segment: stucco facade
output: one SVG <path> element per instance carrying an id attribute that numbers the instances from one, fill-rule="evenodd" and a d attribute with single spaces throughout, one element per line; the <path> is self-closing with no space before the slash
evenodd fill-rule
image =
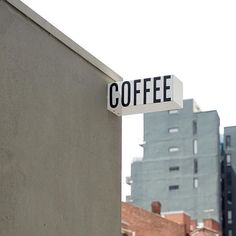
<path id="1" fill-rule="evenodd" d="M 71 236 L 79 235 L 83 236 L 120 235 L 120 196 L 121 150 L 121 119 L 106 110 L 106 83 L 122 80 L 119 76 L 51 25 L 22 3 L 15 0 L 0 0 L 0 150 L 0 236 L 40 236 L 44 235 Z"/>

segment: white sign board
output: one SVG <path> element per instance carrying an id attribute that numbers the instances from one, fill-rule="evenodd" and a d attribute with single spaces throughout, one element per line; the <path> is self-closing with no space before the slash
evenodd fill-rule
<path id="1" fill-rule="evenodd" d="M 108 84 L 107 93 L 108 94 L 107 101 L 107 109 L 119 116 L 131 114 L 143 113 L 160 111 L 178 109 L 183 108 L 183 91 L 182 82 L 173 75 L 162 76 L 135 80 L 131 81 L 113 82 L 115 83 Z"/>

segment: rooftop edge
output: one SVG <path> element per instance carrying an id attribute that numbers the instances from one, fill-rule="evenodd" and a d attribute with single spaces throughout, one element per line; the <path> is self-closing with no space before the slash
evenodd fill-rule
<path id="1" fill-rule="evenodd" d="M 63 33 L 34 11 L 25 4 L 19 0 L 3 0 L 15 8 L 26 16 L 46 31 L 52 35 L 61 42 L 83 58 L 94 66 L 108 76 L 115 82 L 124 80 L 122 78 L 122 77 L 115 72 L 95 57 L 87 51 L 80 46 L 70 38 Z"/>

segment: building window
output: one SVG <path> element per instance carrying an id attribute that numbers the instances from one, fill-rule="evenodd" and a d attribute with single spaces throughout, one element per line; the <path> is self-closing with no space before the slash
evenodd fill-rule
<path id="1" fill-rule="evenodd" d="M 198 161 L 195 157 L 194 162 L 194 174 L 197 174 L 198 172 Z"/>
<path id="2" fill-rule="evenodd" d="M 228 231 L 228 236 L 233 236 L 232 231 L 230 228 Z"/>
<path id="3" fill-rule="evenodd" d="M 178 114 L 180 112 L 177 110 L 171 110 L 170 109 L 169 114 Z"/>
<path id="4" fill-rule="evenodd" d="M 178 190 L 179 189 L 179 185 L 170 185 L 169 188 L 170 191 L 174 190 Z"/>
<path id="5" fill-rule="evenodd" d="M 231 185 L 232 183 L 232 179 L 231 172 L 227 172 L 226 175 L 226 177 L 227 185 Z"/>
<path id="6" fill-rule="evenodd" d="M 232 224 L 232 212 L 233 211 L 229 210 L 227 212 L 227 218 L 228 224 Z"/>
<path id="7" fill-rule="evenodd" d="M 196 135 L 197 133 L 197 122 L 195 119 L 192 124 L 193 131 L 193 135 Z"/>
<path id="8" fill-rule="evenodd" d="M 193 178 L 193 188 L 198 188 L 198 178 Z"/>
<path id="9" fill-rule="evenodd" d="M 169 150 L 169 152 L 178 152 L 179 151 L 179 147 L 170 147 Z"/>
<path id="10" fill-rule="evenodd" d="M 227 202 L 228 204 L 232 204 L 232 192 L 228 191 L 227 194 Z"/>
<path id="11" fill-rule="evenodd" d="M 221 161 L 221 174 L 224 174 L 224 163 L 225 162 Z"/>
<path id="12" fill-rule="evenodd" d="M 180 167 L 179 169 L 179 166 L 171 166 L 173 167 L 169 167 L 169 171 L 179 171 Z"/>
<path id="13" fill-rule="evenodd" d="M 226 162 L 227 166 L 231 166 L 231 154 L 226 154 Z"/>
<path id="14" fill-rule="evenodd" d="M 176 126 L 175 128 L 171 128 L 167 131 L 170 133 L 175 133 L 179 132 L 179 130 Z"/>
<path id="15" fill-rule="evenodd" d="M 194 139 L 193 142 L 193 153 L 195 156 L 198 152 L 198 143 L 196 139 Z"/>
<path id="16" fill-rule="evenodd" d="M 225 183 L 223 178 L 221 181 L 221 191 L 223 192 L 225 188 Z M 223 198 L 223 197 L 222 196 L 222 198 Z"/>
<path id="17" fill-rule="evenodd" d="M 226 135 L 226 139 L 225 144 L 226 144 L 226 148 L 231 146 L 231 136 L 230 135 Z"/>

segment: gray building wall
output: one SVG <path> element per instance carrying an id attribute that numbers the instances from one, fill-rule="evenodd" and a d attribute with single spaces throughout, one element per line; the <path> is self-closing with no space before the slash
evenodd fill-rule
<path id="1" fill-rule="evenodd" d="M 224 127 L 224 153 L 222 165 L 222 198 L 223 220 L 223 227 L 225 236 L 231 236 L 236 234 L 236 226 L 235 222 L 236 218 L 236 188 L 235 190 L 236 182 L 236 126 Z"/>
<path id="2" fill-rule="evenodd" d="M 219 156 L 219 119 L 217 111 L 201 112 L 197 109 L 193 100 L 185 100 L 183 109 L 173 114 L 166 112 L 149 113 L 144 115 L 144 153 L 143 160 L 132 163 L 131 172 L 131 178 L 133 182 L 131 186 L 131 198 L 133 203 L 150 210 L 150 203 L 154 200 L 160 201 L 162 205 L 162 211 L 184 211 L 191 215 L 192 219 L 196 219 L 200 222 L 205 218 L 213 218 L 219 222 L 220 208 L 220 172 L 219 165 L 220 161 Z M 194 142 L 197 142 L 197 148 L 196 153 L 194 153 Z M 178 129 L 178 132 L 171 133 L 169 129 Z M 170 153 L 170 148 L 179 149 Z M 194 125 L 197 130 L 192 130 Z M 198 187 L 194 186 L 194 180 Z"/>
<path id="3" fill-rule="evenodd" d="M 121 119 L 106 110 L 106 84 L 115 80 L 101 70 L 114 73 L 105 67 L 97 68 L 94 63 L 102 64 L 84 51 L 82 56 L 72 48 L 77 48 L 76 44 L 71 41 L 19 1 L 6 1 L 0 0 L 0 7 L 0 154 L 0 236 L 40 236 L 44 235 L 71 236 L 79 235 L 83 236 L 120 235 L 120 204 L 121 142 Z M 85 60 L 86 55 L 95 61 Z M 56 35 L 63 36 L 59 40 Z M 38 20 L 42 25 L 36 24 Z"/>

